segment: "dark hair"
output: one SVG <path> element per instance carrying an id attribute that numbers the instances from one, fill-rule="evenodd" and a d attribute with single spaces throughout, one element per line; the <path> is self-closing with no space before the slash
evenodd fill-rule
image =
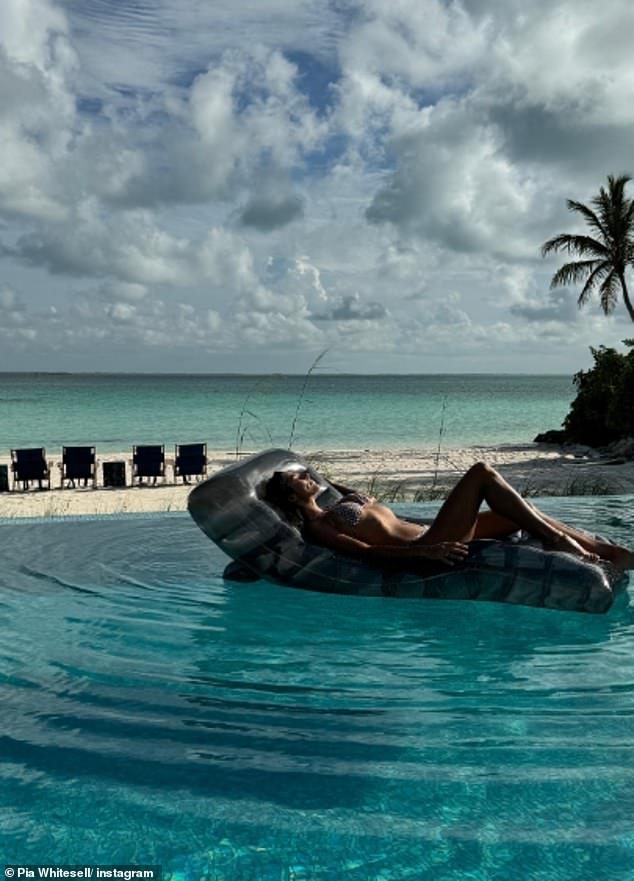
<path id="1" fill-rule="evenodd" d="M 293 489 L 289 485 L 287 480 L 288 476 L 288 471 L 275 471 L 266 484 L 265 493 L 264 498 L 281 511 L 287 521 L 293 526 L 302 531 L 305 525 L 305 519 L 302 510 L 297 504 L 295 500 L 290 497 L 294 495 Z"/>

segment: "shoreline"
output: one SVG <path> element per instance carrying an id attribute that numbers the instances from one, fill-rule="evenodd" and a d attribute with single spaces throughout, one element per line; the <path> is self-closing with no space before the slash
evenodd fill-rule
<path id="1" fill-rule="evenodd" d="M 527 443 L 450 449 L 387 450 L 381 449 L 341 449 L 307 452 L 303 457 L 326 477 L 368 492 L 388 504 L 443 498 L 461 475 L 476 461 L 485 460 L 496 467 L 524 496 L 616 495 L 634 494 L 634 461 L 614 461 L 586 448 L 565 448 L 544 444 Z M 125 461 L 128 484 L 131 478 L 130 453 L 115 453 L 97 455 L 98 487 L 60 488 L 61 456 L 47 457 L 51 468 L 51 490 L 32 489 L 0 494 L 0 519 L 10 519 L 182 511 L 186 511 L 187 497 L 194 484 L 173 483 L 173 460 L 166 456 L 166 482 L 148 486 L 101 487 L 103 462 Z M 208 451 L 208 476 L 237 461 L 235 451 Z M 240 454 L 240 460 L 256 451 L 245 451 Z M 9 464 L 9 457 L 0 457 L 0 464 Z"/>

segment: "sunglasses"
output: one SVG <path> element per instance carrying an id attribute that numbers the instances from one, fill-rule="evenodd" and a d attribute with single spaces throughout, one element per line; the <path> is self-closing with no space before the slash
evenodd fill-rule
<path id="1" fill-rule="evenodd" d="M 293 470 L 288 473 L 286 479 L 293 478 L 301 478 L 310 477 L 310 472 L 306 469 L 302 469 L 300 470 Z"/>

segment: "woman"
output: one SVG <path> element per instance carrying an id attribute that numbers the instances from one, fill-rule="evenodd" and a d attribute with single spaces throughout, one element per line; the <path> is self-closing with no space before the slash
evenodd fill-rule
<path id="1" fill-rule="evenodd" d="M 402 520 L 390 509 L 377 503 L 375 499 L 335 485 L 344 497 L 327 509 L 322 509 L 315 499 L 322 489 L 306 470 L 277 471 L 267 484 L 267 499 L 281 508 L 309 540 L 338 551 L 378 562 L 432 560 L 451 566 L 464 560 L 468 554 L 467 542 L 478 539 L 501 539 L 521 528 L 541 541 L 546 549 L 575 554 L 587 562 L 605 560 L 624 570 L 634 566 L 634 552 L 624 547 L 607 543 L 545 515 L 521 497 L 494 468 L 483 462 L 478 462 L 470 468 L 453 489 L 430 525 L 426 526 Z M 490 511 L 479 512 L 483 501 L 488 504 Z"/>

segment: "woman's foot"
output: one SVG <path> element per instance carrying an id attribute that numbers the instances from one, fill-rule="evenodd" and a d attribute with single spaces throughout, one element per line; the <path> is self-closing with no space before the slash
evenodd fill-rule
<path id="1" fill-rule="evenodd" d="M 626 570 L 634 569 L 634 552 L 622 546 L 615 545 L 613 546 L 609 546 L 604 555 L 606 559 L 619 569 Z"/>

